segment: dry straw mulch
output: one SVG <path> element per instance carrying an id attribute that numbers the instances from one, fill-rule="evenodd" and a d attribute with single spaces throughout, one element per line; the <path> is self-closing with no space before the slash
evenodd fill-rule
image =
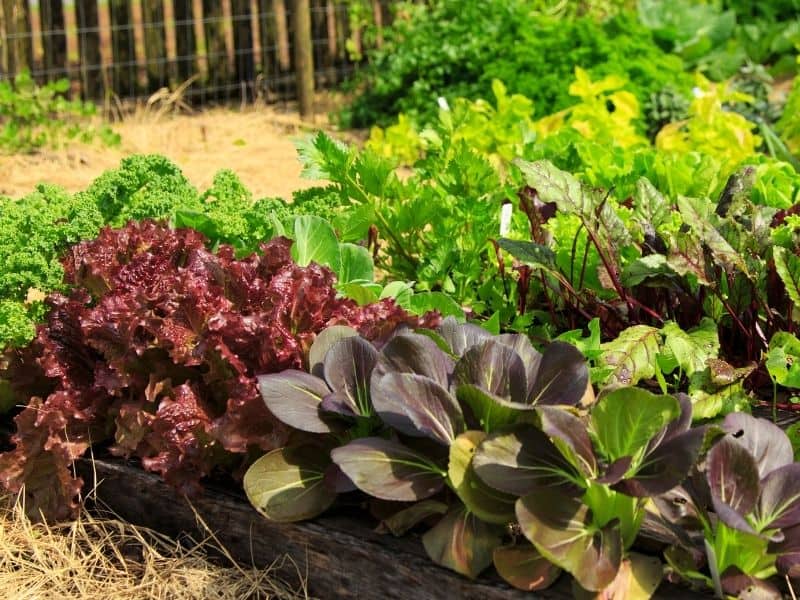
<path id="1" fill-rule="evenodd" d="M 123 600 L 155 599 L 218 600 L 263 599 L 286 600 L 308 599 L 303 574 L 289 556 L 265 569 L 239 566 L 211 535 L 202 542 L 186 545 L 148 529 L 137 527 L 110 516 L 100 517 L 83 510 L 76 521 L 55 525 L 31 522 L 25 515 L 24 507 L 12 497 L 0 500 L 0 597 L 6 600 Z M 291 583 L 276 575 L 278 568 L 285 574 L 287 566 L 298 574 Z"/>

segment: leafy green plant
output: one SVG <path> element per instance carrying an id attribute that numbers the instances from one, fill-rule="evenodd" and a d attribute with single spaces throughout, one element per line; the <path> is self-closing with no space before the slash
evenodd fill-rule
<path id="1" fill-rule="evenodd" d="M 488 485 L 517 497 L 515 513 L 523 534 L 544 557 L 572 574 L 580 588 L 596 592 L 607 589 L 614 584 L 626 553 L 633 543 L 644 518 L 646 499 L 668 491 L 682 481 L 696 460 L 705 434 L 704 429 L 691 429 L 691 404 L 688 399 L 654 395 L 642 390 L 627 388 L 608 393 L 594 406 L 587 422 L 561 409 L 539 411 L 539 429 L 531 425 L 490 434 L 479 447 L 474 458 L 476 474 Z M 542 436 L 548 436 L 558 450 L 557 459 L 543 451 Z M 656 572 L 654 590 L 662 574 Z M 630 569 L 637 563 L 628 563 Z"/>
<path id="2" fill-rule="evenodd" d="M 704 460 L 686 483 L 655 500 L 661 517 L 671 529 L 673 545 L 664 553 L 671 567 L 688 580 L 702 582 L 714 589 L 718 598 L 740 594 L 745 588 L 765 598 L 782 598 L 780 592 L 768 579 L 776 572 L 787 576 L 797 568 L 796 538 L 800 516 L 799 464 L 794 462 L 792 445 L 782 430 L 768 421 L 738 413 L 727 416 L 721 425 L 722 438 L 715 443 Z"/>
<path id="3" fill-rule="evenodd" d="M 260 377 L 259 385 L 267 407 L 278 419 L 304 432 L 323 435 L 299 440 L 300 446 L 276 450 L 255 462 L 245 477 L 245 488 L 252 503 L 267 517 L 276 520 L 298 520 L 329 508 L 337 493 L 355 488 L 383 501 L 410 502 L 388 518 L 386 526 L 393 531 L 405 530 L 431 516 L 444 515 L 425 535 L 422 540 L 432 560 L 474 578 L 494 561 L 518 585 L 533 586 L 541 574 L 549 585 L 557 573 L 542 560 L 541 568 L 523 575 L 513 569 L 517 555 L 509 548 L 501 549 L 504 525 L 514 520 L 513 497 L 490 490 L 478 479 L 472 465 L 472 456 L 486 436 L 558 404 L 575 405 L 591 397 L 586 366 L 580 353 L 569 344 L 553 343 L 540 355 L 523 335 L 492 336 L 487 330 L 447 318 L 438 329 L 396 333 L 380 350 L 347 328 L 337 327 L 323 331 L 309 352 L 308 371 L 288 371 Z M 555 457 L 557 448 L 544 437 L 543 444 Z M 284 468 L 289 459 L 294 468 Z M 307 461 L 296 459 L 306 453 Z"/>
<path id="4" fill-rule="evenodd" d="M 342 115 L 344 123 L 351 126 L 386 125 L 401 112 L 423 125 L 435 120 L 438 97 L 445 97 L 451 104 L 458 96 L 472 100 L 489 97 L 493 80 L 498 79 L 510 85 L 510 91 L 530 98 L 540 116 L 564 109 L 570 102 L 567 90 L 570 75 L 577 64 L 596 78 L 612 74 L 623 76 L 628 82 L 628 88 L 642 103 L 669 84 L 687 93 L 692 84 L 680 59 L 661 50 L 646 27 L 632 13 L 613 14 L 601 21 L 591 14 L 566 18 L 537 9 L 536 3 L 518 0 L 437 0 L 426 5 L 403 5 L 391 27 L 385 29 L 385 44 L 369 55 L 369 63 L 359 79 L 359 94 Z M 563 3 L 562 7 L 580 12 L 580 3 Z"/>
<path id="5" fill-rule="evenodd" d="M 35 82 L 28 71 L 22 71 L 11 80 L 0 80 L 0 149 L 9 152 L 31 152 L 43 146 L 58 147 L 67 140 L 78 139 L 86 143 L 98 137 L 104 144 L 111 145 L 118 144 L 120 138 L 106 125 L 96 127 L 90 122 L 97 109 L 89 102 L 68 99 L 69 82 L 65 79 L 40 85 Z"/>

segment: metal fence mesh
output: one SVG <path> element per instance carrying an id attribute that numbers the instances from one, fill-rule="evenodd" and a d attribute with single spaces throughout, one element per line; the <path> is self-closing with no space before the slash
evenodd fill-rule
<path id="1" fill-rule="evenodd" d="M 290 99 L 295 93 L 291 0 L 0 0 L 0 79 L 8 79 L 27 68 L 38 82 L 69 78 L 73 93 L 92 99 L 143 99 L 163 88 L 175 89 L 185 84 L 181 97 L 194 104 L 262 99 L 270 101 Z M 318 89 L 338 85 L 358 66 L 350 51 L 364 44 L 367 21 L 373 33 L 390 19 L 390 0 L 312 0 L 310 8 L 316 85 Z M 350 17 L 354 4 L 361 3 L 358 24 Z M 369 36 L 374 41 L 381 34 Z"/>

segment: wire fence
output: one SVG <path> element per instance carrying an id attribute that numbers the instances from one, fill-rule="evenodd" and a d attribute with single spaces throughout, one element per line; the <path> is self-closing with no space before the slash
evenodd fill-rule
<path id="1" fill-rule="evenodd" d="M 267 101 L 286 100 L 296 96 L 296 73 L 294 61 L 293 0 L 0 0 L 0 80 L 8 79 L 27 69 L 39 83 L 67 77 L 73 94 L 96 100 L 146 98 L 163 88 L 176 89 L 183 85 L 182 98 L 191 103 L 200 104 L 263 99 Z M 329 88 L 342 82 L 356 67 L 366 48 L 381 42 L 383 27 L 390 21 L 392 0 L 310 0 L 310 15 L 316 88 Z"/>

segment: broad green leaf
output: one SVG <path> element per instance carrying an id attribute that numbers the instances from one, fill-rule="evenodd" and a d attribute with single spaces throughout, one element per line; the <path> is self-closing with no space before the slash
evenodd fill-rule
<path id="1" fill-rule="evenodd" d="M 661 334 L 658 329 L 645 325 L 637 325 L 624 330 L 615 340 L 601 344 L 602 353 L 598 359 L 599 366 L 611 367 L 612 371 L 605 383 L 605 389 L 636 385 L 641 379 L 654 377 L 656 366 L 656 360 L 661 340 Z"/>
<path id="2" fill-rule="evenodd" d="M 365 247 L 347 243 L 339 244 L 340 254 L 340 267 L 337 272 L 337 278 L 339 283 L 343 284 L 355 281 L 372 281 L 374 277 L 374 266 L 372 257 L 370 253 Z"/>
<path id="3" fill-rule="evenodd" d="M 310 215 L 295 216 L 293 231 L 294 244 L 292 246 L 292 257 L 298 265 L 304 267 L 314 262 L 318 264 L 330 267 L 334 272 L 338 273 L 341 267 L 341 260 L 339 244 L 334 231 L 328 222 L 319 217 Z"/>
<path id="4" fill-rule="evenodd" d="M 380 299 L 390 298 L 395 300 L 396 303 L 404 308 L 410 307 L 414 293 L 412 283 L 401 281 L 394 281 L 387 284 L 380 293 Z"/>
<path id="5" fill-rule="evenodd" d="M 793 388 L 800 388 L 800 339 L 787 332 L 776 332 L 770 341 L 766 359 L 766 367 L 773 380 L 780 385 Z"/>
<path id="6" fill-rule="evenodd" d="M 773 254 L 775 265 L 775 269 L 786 287 L 787 294 L 798 309 L 800 309 L 800 257 L 781 247 L 774 247 Z"/>
<path id="7" fill-rule="evenodd" d="M 473 470 L 472 459 L 477 447 L 486 437 L 485 432 L 475 431 L 466 431 L 457 437 L 450 447 L 448 473 L 450 484 L 456 493 L 470 512 L 487 523 L 506 524 L 514 521 L 514 497 L 495 490 L 478 478 Z"/>
<path id="8" fill-rule="evenodd" d="M 471 409 L 472 414 L 483 431 L 489 433 L 503 426 L 515 423 L 518 419 L 519 409 L 503 399 L 484 390 L 474 384 L 465 384 L 457 386 L 456 395 L 459 401 L 467 405 Z"/>
<path id="9" fill-rule="evenodd" d="M 405 501 L 417 501 L 432 496 L 445 486 L 444 471 L 424 456 L 398 442 L 375 437 L 369 437 L 352 441 L 346 445 L 331 451 L 331 458 L 359 489 L 372 496 L 386 500 Z"/>
<path id="10" fill-rule="evenodd" d="M 655 277 L 659 277 L 672 276 L 676 275 L 675 271 L 668 263 L 667 257 L 662 254 L 650 254 L 626 264 L 621 275 L 621 281 L 624 287 L 633 287 L 638 285 L 647 279 Z"/>
<path id="11" fill-rule="evenodd" d="M 460 305 L 452 298 L 443 292 L 417 292 L 412 295 L 408 303 L 407 310 L 415 314 L 421 315 L 434 310 L 438 311 L 443 317 L 451 316 L 462 322 L 465 320 L 464 311 Z"/>
<path id="12" fill-rule="evenodd" d="M 669 374 L 677 365 L 689 376 L 696 372 L 704 370 L 709 359 L 716 358 L 720 348 L 717 326 L 710 318 L 702 318 L 700 325 L 686 332 L 681 329 L 677 324 L 671 321 L 666 323 L 661 331 L 664 337 L 664 345 L 661 353 L 664 360 L 659 360 L 664 372 Z"/>
<path id="13" fill-rule="evenodd" d="M 444 566 L 470 578 L 475 578 L 492 563 L 493 552 L 502 542 L 503 528 L 485 523 L 467 511 L 464 507 L 456 506 L 442 518 L 438 524 L 423 535 L 422 541 L 428 556 L 437 564 Z"/>
<path id="14" fill-rule="evenodd" d="M 262 514 L 271 520 L 281 522 L 291 522 L 312 518 L 324 512 L 335 500 L 336 494 L 324 484 L 323 478 L 330 461 L 324 449 L 318 446 L 307 445 L 277 449 L 263 456 L 251 465 L 245 474 L 243 484 L 246 495 L 253 506 Z"/>
<path id="15" fill-rule="evenodd" d="M 378 284 L 367 282 L 351 282 L 349 283 L 337 285 L 337 291 L 344 297 L 354 300 L 358 305 L 362 306 L 378 302 L 382 287 Z"/>
<path id="16" fill-rule="evenodd" d="M 519 499 L 516 504 L 517 519 L 524 534 L 544 557 L 570 573 L 584 589 L 595 591 L 603 590 L 614 580 L 620 567 L 623 547 L 618 524 L 614 521 L 602 527 L 595 524 L 590 510 L 579 497 L 566 494 L 555 488 L 543 487 Z"/>
<path id="17" fill-rule="evenodd" d="M 560 569 L 545 558 L 532 545 L 519 544 L 510 546 L 502 546 L 495 549 L 493 555 L 493 563 L 498 573 L 504 580 L 517 589 L 525 591 L 533 591 L 547 588 L 554 583 L 561 573 Z"/>
<path id="18" fill-rule="evenodd" d="M 639 388 L 623 388 L 611 392 L 602 398 L 593 409 L 591 416 L 592 429 L 598 444 L 608 460 L 613 461 L 628 456 L 634 456 L 643 449 L 657 433 L 669 423 L 681 415 L 680 402 L 672 396 L 654 394 Z"/>
<path id="19" fill-rule="evenodd" d="M 446 503 L 433 500 L 425 500 L 415 503 L 411 506 L 399 511 L 381 522 L 379 529 L 383 532 L 387 530 L 397 537 L 402 536 L 409 530 L 426 519 L 438 514 L 442 515 L 446 513 L 448 509 L 448 505 Z"/>
<path id="20" fill-rule="evenodd" d="M 259 390 L 270 412 L 284 423 L 299 430 L 314 433 L 327 433 L 332 431 L 331 426 L 322 419 L 319 413 L 320 402 L 331 391 L 323 379 L 302 371 L 289 369 L 278 373 L 263 375 L 258 377 L 258 384 Z"/>

